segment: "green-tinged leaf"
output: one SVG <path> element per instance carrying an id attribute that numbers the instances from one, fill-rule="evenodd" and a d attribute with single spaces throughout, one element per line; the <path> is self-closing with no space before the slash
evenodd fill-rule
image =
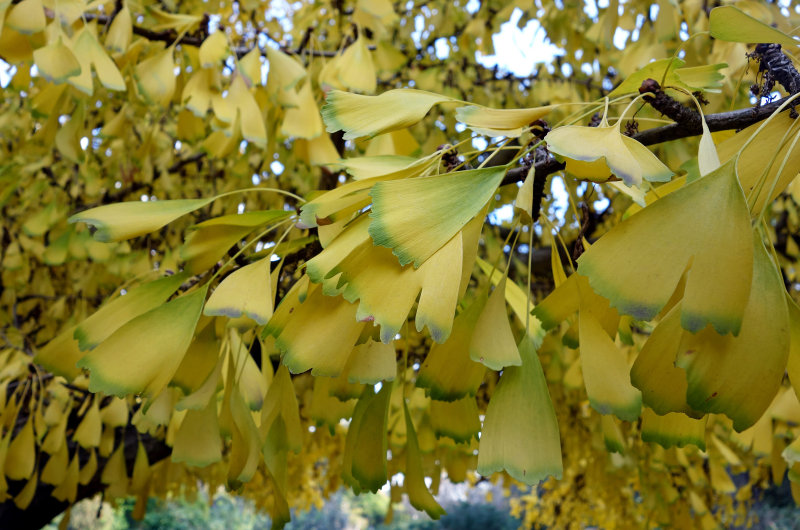
<path id="1" fill-rule="evenodd" d="M 603 433 L 604 441 L 607 451 L 623 454 L 626 446 L 624 436 L 619 425 L 619 421 L 614 416 L 608 415 L 603 415 L 601 418 L 601 425 Z"/>
<path id="2" fill-rule="evenodd" d="M 475 325 L 486 302 L 485 296 L 474 300 L 471 305 L 455 317 L 452 332 L 446 342 L 432 346 L 420 369 L 416 386 L 426 389 L 431 398 L 444 401 L 452 401 L 468 395 L 474 396 L 483 379 L 485 368 L 482 364 L 472 361 L 469 356 L 469 347 Z"/>
<path id="3" fill-rule="evenodd" d="M 277 347 L 283 354 L 283 362 L 292 373 L 300 373 L 312 369 L 312 375 L 327 376 L 336 376 L 341 373 L 365 324 L 356 320 L 357 306 L 348 302 L 339 296 L 325 296 L 320 287 L 315 284 L 309 290 L 308 295 L 304 302 L 297 305 L 285 327 L 275 334 Z M 309 327 L 308 322 L 313 322 L 315 326 Z"/>
<path id="4" fill-rule="evenodd" d="M 196 334 L 172 380 L 171 384 L 181 389 L 187 396 L 198 390 L 208 378 L 218 363 L 220 348 L 215 329 L 207 317 L 204 321 L 202 317 L 198 323 Z"/>
<path id="5" fill-rule="evenodd" d="M 521 361 L 511 328 L 505 302 L 505 295 L 507 278 L 503 277 L 493 291 L 484 307 L 482 312 L 475 325 L 470 346 L 470 357 L 473 361 L 482 363 L 492 370 L 501 370 L 507 366 L 520 366 Z"/>
<path id="6" fill-rule="evenodd" d="M 204 467 L 221 460 L 222 456 L 222 443 L 219 430 L 216 399 L 211 399 L 203 409 L 187 411 L 175 435 L 171 456 L 172 462 L 178 463 L 183 462 L 191 466 Z"/>
<path id="7" fill-rule="evenodd" d="M 613 414 L 626 421 L 634 421 L 640 416 L 642 399 L 640 391 L 631 385 L 629 375 L 629 366 L 625 354 L 617 348 L 594 315 L 587 311 L 581 311 L 579 318 L 580 355 L 584 382 L 591 406 L 602 414 Z"/>
<path id="8" fill-rule="evenodd" d="M 90 370 L 89 389 L 93 392 L 101 391 L 110 395 L 122 396 L 140 393 L 148 397 L 155 397 L 166 386 L 179 366 L 192 338 L 203 304 L 207 288 L 203 287 L 173 300 L 138 316 L 122 326 L 80 360 L 78 366 Z"/>
<path id="9" fill-rule="evenodd" d="M 713 37 L 725 41 L 749 43 L 775 43 L 792 48 L 797 46 L 798 42 L 790 36 L 750 16 L 734 6 L 721 6 L 713 9 L 709 16 L 709 29 Z"/>
<path id="10" fill-rule="evenodd" d="M 656 443 L 665 448 L 682 447 L 693 444 L 705 452 L 706 447 L 705 440 L 705 432 L 708 416 L 697 419 L 692 418 L 681 413 L 668 413 L 664 415 L 657 415 L 651 408 L 645 407 L 642 414 L 641 432 L 642 440 L 646 442 Z"/>
<path id="11" fill-rule="evenodd" d="M 321 111 L 328 132 L 345 131 L 344 139 L 349 140 L 365 136 L 373 136 L 387 132 L 408 127 L 423 119 L 433 105 L 453 100 L 448 97 L 425 91 L 410 89 L 394 89 L 375 96 L 366 96 L 333 90 L 328 93 L 327 100 Z"/>
<path id="12" fill-rule="evenodd" d="M 450 402 L 446 401 L 431 400 L 430 409 L 430 417 L 431 425 L 437 437 L 449 437 L 459 443 L 467 443 L 473 438 L 477 439 L 481 426 L 476 400 L 470 396 Z"/>
<path id="13" fill-rule="evenodd" d="M 89 350 L 94 348 L 127 322 L 140 315 L 162 304 L 189 276 L 183 273 L 178 273 L 149 282 L 133 288 L 104 305 L 96 312 L 77 326 L 74 333 L 74 337 L 77 341 L 81 350 Z"/>
<path id="14" fill-rule="evenodd" d="M 597 127 L 571 125 L 557 128 L 548 133 L 545 137 L 548 147 L 553 152 L 567 158 L 566 170 L 577 178 L 598 182 L 608 181 L 612 173 L 623 180 L 628 187 L 640 186 L 644 180 L 659 182 L 668 182 L 674 173 L 666 166 L 646 147 L 632 138 L 621 134 L 618 122 L 610 126 L 604 121 Z"/>
<path id="15" fill-rule="evenodd" d="M 5 26 L 24 34 L 33 34 L 44 30 L 47 22 L 45 15 L 44 8 L 42 0 L 23 0 L 11 8 L 5 19 Z"/>
<path id="16" fill-rule="evenodd" d="M 273 312 L 273 306 L 270 276 L 270 259 L 262 259 L 254 263 L 245 266 L 237 270 L 225 278 L 212 293 L 205 305 L 204 314 L 211 316 L 226 316 L 230 318 L 236 318 L 244 315 L 252 319 L 260 325 L 266 324 Z"/>
<path id="17" fill-rule="evenodd" d="M 505 298 L 512 311 L 517 318 L 519 324 L 523 327 L 528 324 L 528 334 L 537 349 L 540 346 L 545 335 L 546 331 L 541 322 L 532 312 L 534 308 L 532 301 L 528 298 L 523 288 L 511 281 L 505 281 Z M 493 285 L 497 286 L 504 276 L 503 272 L 492 267 L 493 266 L 481 258 L 477 258 L 476 261 L 480 269 L 487 275 L 492 274 L 490 280 Z M 532 315 L 529 319 L 528 315 Z"/>
<path id="18" fill-rule="evenodd" d="M 281 210 L 263 210 L 222 216 L 205 221 L 194 226 L 195 231 L 188 236 L 185 243 L 178 251 L 180 258 L 186 262 L 186 269 L 189 273 L 196 274 L 204 271 L 213 266 L 227 252 L 229 248 L 259 227 L 263 227 L 288 218 L 293 213 Z"/>
<path id="19" fill-rule="evenodd" d="M 406 428 L 406 441 L 404 484 L 411 505 L 418 510 L 424 511 L 433 519 L 438 519 L 447 512 L 438 504 L 425 484 L 419 444 L 407 403 L 403 399 L 403 404 Z"/>
<path id="20" fill-rule="evenodd" d="M 480 441 L 477 469 L 480 474 L 487 475 L 504 470 L 515 479 L 530 485 L 536 484 L 549 476 L 560 478 L 562 474 L 562 466 L 560 436 L 554 408 L 550 397 L 542 368 L 531 340 L 526 335 L 518 345 L 523 364 L 518 367 L 510 367 L 505 370 L 491 398 L 487 409 Z"/>
<path id="21" fill-rule="evenodd" d="M 482 106 L 471 105 L 456 108 L 456 119 L 465 124 L 471 129 L 480 134 L 491 136 L 517 137 L 533 122 L 546 116 L 556 107 L 551 105 L 534 108 L 516 109 L 495 109 Z"/>
<path id="22" fill-rule="evenodd" d="M 139 93 L 146 103 L 154 105 L 167 106 L 174 93 L 176 85 L 176 77 L 174 71 L 175 66 L 173 54 L 175 48 L 171 46 L 136 64 L 133 74 Z"/>
<path id="23" fill-rule="evenodd" d="M 791 383 L 796 396 L 800 399 L 800 309 L 787 292 L 786 301 L 789 317 L 790 341 L 790 346 L 786 369 L 789 380 Z"/>
<path id="24" fill-rule="evenodd" d="M 60 36 L 56 41 L 37 49 L 33 53 L 34 61 L 41 75 L 50 81 L 58 83 L 63 82 L 70 77 L 81 74 L 81 66 L 71 49 L 64 42 Z"/>
<path id="25" fill-rule="evenodd" d="M 281 418 L 285 432 L 284 436 L 285 442 L 284 449 L 297 453 L 301 452 L 303 441 L 303 435 L 297 398 L 289 371 L 285 365 L 280 365 L 267 392 L 261 414 L 261 427 L 262 435 L 266 436 L 273 422 Z"/>
<path id="26" fill-rule="evenodd" d="M 374 384 L 384 380 L 391 381 L 397 376 L 397 355 L 393 341 L 387 344 L 369 339 L 365 343 L 356 346 L 350 355 L 343 371 L 347 376 L 348 381 L 352 383 Z"/>
<path id="27" fill-rule="evenodd" d="M 724 63 L 688 67 L 684 67 L 685 61 L 674 57 L 655 60 L 629 76 L 608 95 L 611 98 L 638 91 L 643 82 L 647 79 L 653 79 L 665 87 L 679 87 L 689 91 L 704 90 L 710 92 L 719 92 L 723 85 L 724 75 L 718 71 L 729 66 Z"/>
<path id="28" fill-rule="evenodd" d="M 50 340 L 47 344 L 37 351 L 32 360 L 54 374 L 64 377 L 70 382 L 82 372 L 77 366 L 77 363 L 84 354 L 78 346 L 78 341 L 74 339 L 74 334 L 77 326 L 71 326 L 60 333 L 54 338 Z"/>
<path id="29" fill-rule="evenodd" d="M 415 268 L 419 266 L 448 241 L 471 219 L 480 211 L 493 195 L 507 170 L 505 166 L 471 170 L 436 176 L 380 182 L 374 185 L 370 193 L 373 202 L 369 232 L 375 244 L 391 248 L 402 266 L 413 262 Z"/>
<path id="30" fill-rule="evenodd" d="M 685 332 L 675 363 L 686 371 L 687 389 L 687 401 L 694 409 L 715 413 L 723 413 L 732 419 L 735 430 L 741 431 L 753 425 L 762 415 L 774 398 L 780 386 L 785 370 L 790 346 L 789 317 L 782 278 L 766 251 L 756 231 L 753 236 L 754 253 L 753 270 L 749 300 L 744 311 L 741 330 L 738 336 L 721 336 L 712 329 L 707 328 L 694 335 Z"/>
<path id="31" fill-rule="evenodd" d="M 687 383 L 684 370 L 674 365 L 683 333 L 680 323 L 681 307 L 679 303 L 671 309 L 656 327 L 639 353 L 631 369 L 630 376 L 631 383 L 641 391 L 643 403 L 660 415 L 677 412 L 698 416 L 686 402 Z"/>
<path id="32" fill-rule="evenodd" d="M 215 197 L 205 199 L 188 199 L 148 201 L 132 201 L 105 205 L 83 211 L 68 218 L 70 223 L 83 222 L 88 224 L 98 230 L 93 234 L 96 240 L 104 242 L 124 240 L 155 231 L 176 219 L 190 212 L 209 204 Z"/>
<path id="33" fill-rule="evenodd" d="M 229 403 L 232 421 L 231 435 L 231 448 L 229 456 L 229 465 L 227 479 L 229 487 L 236 489 L 252 478 L 256 471 L 260 460 L 261 450 L 261 441 L 259 432 L 250 410 L 245 403 L 237 386 L 235 384 L 230 394 Z M 233 374 L 232 369 L 229 375 Z"/>
<path id="34" fill-rule="evenodd" d="M 377 395 L 371 386 L 366 387 L 356 405 L 346 438 L 342 476 L 343 480 L 353 488 L 356 493 L 365 490 L 375 492 L 387 482 L 387 448 L 388 442 L 386 433 L 392 384 L 384 383 Z"/>
<path id="35" fill-rule="evenodd" d="M 710 323 L 720 333 L 739 333 L 745 306 L 749 297 L 753 266 L 750 217 L 732 160 L 710 174 L 666 196 L 616 226 L 594 243 L 580 258 L 578 272 L 588 277 L 593 290 L 610 301 L 620 312 L 644 320 L 652 319 L 668 302 L 685 270 L 689 269 L 681 311 L 681 326 L 695 333 Z M 720 265 L 718 256 L 725 256 L 725 267 Z"/>

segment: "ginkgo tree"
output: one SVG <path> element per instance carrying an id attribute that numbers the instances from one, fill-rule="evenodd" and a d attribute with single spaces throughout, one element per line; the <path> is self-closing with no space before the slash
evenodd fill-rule
<path id="1" fill-rule="evenodd" d="M 441 481 L 500 480 L 525 492 L 511 503 L 524 525 L 706 528 L 745 523 L 756 490 L 788 480 L 800 502 L 800 310 L 797 305 L 800 208 L 800 133 L 795 6 L 742 0 L 717 7 L 698 1 L 559 2 L 435 1 L 166 2 L 24 0 L 0 3 L 0 55 L 7 63 L 0 121 L 0 205 L 3 211 L 0 370 L 0 523 L 39 527 L 80 499 L 100 493 L 108 502 L 134 495 L 141 518 L 149 497 L 224 485 L 267 509 L 276 527 L 344 485 L 357 493 L 385 488 L 435 519 L 446 513 L 434 497 Z M 519 11 L 523 22 L 535 21 L 560 53 L 525 78 L 483 65 L 501 25 Z"/>

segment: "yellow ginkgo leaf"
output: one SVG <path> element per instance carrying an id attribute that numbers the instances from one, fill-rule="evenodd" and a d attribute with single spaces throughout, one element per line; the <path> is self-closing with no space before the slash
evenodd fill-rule
<path id="1" fill-rule="evenodd" d="M 95 228 L 94 239 L 104 242 L 117 241 L 131 238 L 157 230 L 181 216 L 209 204 L 215 197 L 205 199 L 186 199 L 155 201 L 132 201 L 100 206 L 75 214 L 68 219 L 69 223 L 84 222 Z"/>
<path id="2" fill-rule="evenodd" d="M 603 415 L 601 418 L 601 426 L 603 433 L 605 446 L 608 452 L 615 453 L 624 454 L 626 447 L 625 438 L 619 426 L 619 420 L 610 415 Z"/>
<path id="3" fill-rule="evenodd" d="M 507 170 L 505 166 L 469 170 L 436 176 L 377 182 L 370 191 L 373 201 L 369 231 L 375 245 L 389 247 L 402 265 L 413 263 L 416 269 L 447 242 L 475 216 L 493 196 Z"/>
<path id="4" fill-rule="evenodd" d="M 134 68 L 134 77 L 139 93 L 146 102 L 154 105 L 167 106 L 173 95 L 176 87 L 175 65 L 173 54 L 175 49 L 171 46 L 138 63 Z"/>
<path id="5" fill-rule="evenodd" d="M 180 258 L 186 262 L 186 270 L 191 273 L 199 273 L 213 266 L 230 247 L 259 227 L 265 226 L 290 217 L 291 212 L 280 210 L 261 210 L 217 217 L 193 226 L 193 231 L 187 238 L 185 243 L 178 251 Z"/>
<path id="6" fill-rule="evenodd" d="M 281 133 L 288 137 L 311 139 L 318 137 L 323 131 L 323 125 L 319 110 L 312 91 L 311 83 L 305 83 L 302 88 L 298 91 L 297 98 L 297 106 L 286 109 L 281 127 Z"/>
<path id="7" fill-rule="evenodd" d="M 93 349 L 121 326 L 136 317 L 160 305 L 189 277 L 185 274 L 179 273 L 155 280 L 133 288 L 103 306 L 88 318 L 79 324 L 75 330 L 74 336 L 81 350 Z"/>
<path id="8" fill-rule="evenodd" d="M 292 57 L 271 46 L 266 46 L 266 54 L 269 64 L 268 85 L 268 89 L 273 90 L 276 95 L 281 91 L 294 89 L 306 76 L 306 72 L 301 63 Z"/>
<path id="9" fill-rule="evenodd" d="M 226 316 L 233 318 L 245 315 L 262 325 L 266 323 L 272 315 L 273 310 L 270 277 L 270 259 L 262 259 L 237 270 L 225 278 L 212 293 L 205 305 L 204 314 L 211 316 Z"/>
<path id="10" fill-rule="evenodd" d="M 376 492 L 387 482 L 387 438 L 386 434 L 390 399 L 392 384 L 385 382 L 376 394 L 371 386 L 366 386 L 357 404 L 347 433 L 343 461 L 342 478 L 357 493 L 364 490 Z"/>
<path id="11" fill-rule="evenodd" d="M 417 170 L 420 160 L 415 157 L 395 155 L 379 155 L 377 156 L 349 158 L 340 160 L 336 165 L 342 168 L 356 180 L 360 180 L 403 172 L 410 173 L 406 176 L 417 176 L 412 173 Z"/>
<path id="12" fill-rule="evenodd" d="M 65 478 L 53 489 L 52 494 L 53 497 L 63 502 L 73 503 L 76 498 L 79 479 L 79 459 L 77 451 L 73 456 L 66 471 Z"/>
<path id="13" fill-rule="evenodd" d="M 32 415 L 29 418 L 11 440 L 6 455 L 4 470 L 6 477 L 12 480 L 21 480 L 30 478 L 35 469 L 36 453 Z M 4 436 L 11 436 L 11 431 Z"/>
<path id="14" fill-rule="evenodd" d="M 630 186 L 640 186 L 643 180 L 659 182 L 669 181 L 673 172 L 666 166 L 646 147 L 632 138 L 621 134 L 618 122 L 610 127 L 604 118 L 599 127 L 592 127 L 571 125 L 557 128 L 548 133 L 545 137 L 548 147 L 551 151 L 567 159 L 566 170 L 578 178 L 601 182 L 607 181 L 612 173 Z"/>
<path id="15" fill-rule="evenodd" d="M 797 47 L 800 43 L 788 35 L 750 16 L 733 5 L 714 7 L 709 16 L 709 27 L 712 37 L 726 41 L 749 43 L 775 43 L 792 48 Z"/>
<path id="16" fill-rule="evenodd" d="M 654 60 L 639 70 L 630 75 L 607 96 L 611 98 L 638 91 L 645 79 L 653 79 L 665 87 L 678 87 L 688 91 L 702 90 L 710 92 L 719 92 L 726 76 L 718 71 L 729 66 L 725 63 L 685 67 L 685 60 L 674 57 Z"/>
<path id="17" fill-rule="evenodd" d="M 223 30 L 218 29 L 214 33 L 204 40 L 199 49 L 199 57 L 200 63 L 203 68 L 211 68 L 216 66 L 226 58 L 228 54 L 228 41 Z"/>
<path id="18" fill-rule="evenodd" d="M 469 397 L 464 398 L 449 402 L 437 400 L 431 400 L 430 411 L 430 417 L 431 425 L 437 437 L 449 437 L 459 443 L 467 443 L 473 438 L 478 439 L 478 435 L 481 429 L 479 414 L 475 398 Z"/>
<path id="19" fill-rule="evenodd" d="M 262 148 L 266 147 L 267 137 L 266 127 L 262 115 L 261 110 L 255 98 L 248 88 L 243 76 L 235 75 L 228 90 L 228 94 L 226 98 L 217 97 L 213 98 L 215 115 L 221 120 L 231 124 L 238 122 L 242 137 L 246 140 Z"/>
<path id="20" fill-rule="evenodd" d="M 102 391 L 107 394 L 121 396 L 140 393 L 148 397 L 156 397 L 170 380 L 179 366 L 190 343 L 204 302 L 207 286 L 173 300 L 138 316 L 125 324 L 79 361 L 78 366 L 90 370 L 89 387 L 92 392 Z"/>
<path id="21" fill-rule="evenodd" d="M 42 0 L 23 0 L 12 7 L 8 13 L 5 20 L 5 25 L 23 34 L 31 34 L 40 32 L 45 30 L 46 20 Z"/>
<path id="22" fill-rule="evenodd" d="M 69 78 L 68 82 L 90 96 L 93 92 L 93 83 L 91 72 L 93 66 L 102 85 L 110 90 L 122 91 L 126 90 L 126 84 L 119 70 L 114 62 L 107 54 L 105 50 L 99 43 L 93 31 L 85 27 L 75 39 L 74 49 L 75 55 L 79 62 L 81 67 L 80 75 Z"/>
<path id="23" fill-rule="evenodd" d="M 702 450 L 706 450 L 705 433 L 708 416 L 696 419 L 677 412 L 664 415 L 658 415 L 649 408 L 645 407 L 642 414 L 641 435 L 643 441 L 656 443 L 665 448 L 678 447 L 683 447 L 687 445 L 694 445 Z"/>
<path id="24" fill-rule="evenodd" d="M 346 48 L 342 54 L 330 60 L 319 74 L 320 86 L 338 88 L 344 87 L 351 90 L 370 94 L 374 93 L 377 87 L 377 77 L 371 55 L 367 45 L 367 39 L 363 36 L 363 32 L 359 32 L 359 36 L 352 45 Z"/>
<path id="25" fill-rule="evenodd" d="M 456 119 L 464 124 L 477 133 L 490 136 L 496 136 L 517 137 L 533 122 L 546 116 L 556 107 L 551 105 L 542 107 L 522 109 L 496 109 L 473 105 L 456 108 Z"/>
<path id="26" fill-rule="evenodd" d="M 124 53 L 129 47 L 132 37 L 132 18 L 127 3 L 124 3 L 122 9 L 117 13 L 108 29 L 105 39 L 105 45 L 115 53 Z"/>
<path id="27" fill-rule="evenodd" d="M 283 362 L 292 373 L 299 373 L 312 369 L 312 375 L 329 376 L 336 376 L 341 373 L 353 348 L 361 333 L 365 323 L 356 320 L 356 306 L 337 296 L 325 296 L 318 284 L 314 284 L 309 288 L 307 298 L 292 311 L 292 317 L 282 329 L 275 328 L 272 319 L 267 326 L 267 332 L 275 336 L 278 349 L 283 353 Z M 313 329 L 308 328 L 307 322 L 315 322 Z"/>
<path id="28" fill-rule="evenodd" d="M 561 477 L 563 468 L 561 454 L 560 436 L 554 407 L 549 394 L 542 367 L 531 340 L 525 335 L 518 346 L 523 365 L 506 368 L 489 402 L 481 436 L 478 457 L 477 472 L 487 476 L 500 471 L 505 471 L 516 480 L 530 485 L 536 484 L 549 476 Z"/>
<path id="29" fill-rule="evenodd" d="M 505 300 L 506 284 L 507 278 L 503 277 L 493 291 L 475 325 L 470 346 L 470 357 L 473 361 L 482 363 L 492 370 L 501 370 L 507 366 L 520 366 L 521 361 L 510 325 Z"/>
<path id="30" fill-rule="evenodd" d="M 406 429 L 405 473 L 404 484 L 411 505 L 418 510 L 424 511 L 433 519 L 438 519 L 447 512 L 438 504 L 426 486 L 423 473 L 420 447 L 408 407 L 404 398 L 403 405 Z"/>
<path id="31" fill-rule="evenodd" d="M 629 368 L 626 356 L 615 345 L 591 311 L 581 311 L 579 318 L 580 357 L 585 387 L 591 406 L 602 414 L 613 414 L 626 421 L 634 421 L 640 416 L 642 399 L 640 391 L 631 385 L 629 375 Z"/>
<path id="32" fill-rule="evenodd" d="M 97 447 L 99 445 L 102 431 L 102 423 L 100 418 L 99 403 L 99 399 L 95 398 L 87 410 L 75 431 L 72 438 L 83 448 Z"/>
<path id="33" fill-rule="evenodd" d="M 766 251 L 757 233 L 752 238 L 755 247 L 750 295 L 743 316 L 740 333 L 736 336 L 721 336 L 709 327 L 694 334 L 685 333 L 676 358 L 676 365 L 685 370 L 688 387 L 686 396 L 688 404 L 698 410 L 715 413 L 723 413 L 733 420 L 734 429 L 741 431 L 753 425 L 762 415 L 773 400 L 780 386 L 785 370 L 790 347 L 789 318 L 782 278 Z M 759 351 L 758 357 L 753 357 L 752 351 Z"/>
<path id="34" fill-rule="evenodd" d="M 204 467 L 222 459 L 222 442 L 219 429 L 216 399 L 211 399 L 203 409 L 187 411 L 176 433 L 172 449 L 171 460 L 176 463 L 183 462 L 191 466 Z"/>
<path id="35" fill-rule="evenodd" d="M 486 301 L 485 295 L 471 303 L 465 310 L 455 317 L 451 334 L 445 342 L 432 346 L 420 369 L 416 386 L 426 389 L 427 393 L 434 399 L 445 401 L 452 401 L 468 395 L 474 396 L 483 380 L 486 368 L 481 364 L 470 359 L 469 349 L 475 325 Z"/>
<path id="36" fill-rule="evenodd" d="M 55 41 L 35 50 L 33 53 L 34 61 L 38 69 L 40 74 L 49 80 L 58 83 L 63 82 L 70 77 L 79 75 L 81 72 L 81 66 L 71 48 L 65 44 L 60 35 Z"/>
<path id="37" fill-rule="evenodd" d="M 377 342 L 369 339 L 364 343 L 356 346 L 351 353 L 343 372 L 350 383 L 375 384 L 383 380 L 392 381 L 397 375 L 397 355 L 393 341 L 389 343 Z"/>
<path id="38" fill-rule="evenodd" d="M 750 234 L 750 217 L 743 193 L 738 181 L 733 160 L 710 174 L 666 196 L 619 224 L 594 243 L 580 258 L 578 272 L 588 277 L 592 288 L 621 312 L 645 320 L 652 319 L 668 302 L 685 271 L 689 269 L 682 306 L 681 323 L 683 328 L 696 333 L 710 322 L 718 332 L 738 334 L 749 295 L 753 268 L 753 247 Z M 727 256 L 724 268 L 719 263 L 719 255 Z"/>
<path id="39" fill-rule="evenodd" d="M 231 449 L 229 456 L 228 486 L 235 489 L 251 479 L 255 473 L 260 459 L 261 442 L 259 432 L 252 415 L 235 386 L 230 394 L 230 409 L 233 422 L 232 428 Z"/>
<path id="40" fill-rule="evenodd" d="M 49 371 L 66 378 L 70 382 L 82 372 L 76 365 L 83 355 L 78 345 L 78 341 L 73 338 L 74 333 L 77 326 L 71 326 L 60 333 L 43 347 L 37 351 L 33 359 L 38 364 L 39 364 Z"/>
<path id="41" fill-rule="evenodd" d="M 387 132 L 406 128 L 420 121 L 428 112 L 433 105 L 453 100 L 448 97 L 425 91 L 410 89 L 394 89 L 375 96 L 366 96 L 333 90 L 328 93 L 326 102 L 321 111 L 328 132 L 345 131 L 344 139 L 349 140 L 365 136 L 370 137 Z"/>

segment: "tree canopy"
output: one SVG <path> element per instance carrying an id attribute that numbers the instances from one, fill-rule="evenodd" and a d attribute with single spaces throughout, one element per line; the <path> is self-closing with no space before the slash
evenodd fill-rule
<path id="1" fill-rule="evenodd" d="M 150 497 L 223 484 L 267 509 L 276 527 L 344 485 L 357 493 L 385 488 L 435 519 L 444 513 L 434 496 L 444 475 L 454 482 L 500 480 L 525 492 L 513 505 L 525 524 L 708 528 L 745 522 L 750 503 L 765 486 L 788 479 L 800 503 L 800 268 L 800 155 L 797 111 L 798 9 L 790 2 L 464 0 L 166 1 L 8 0 L 0 3 L 0 56 L 6 63 L 0 123 L 0 204 L 3 216 L 0 301 L 0 524 L 40 526 L 81 498 L 101 493 L 107 501 L 134 495 L 140 517 Z M 485 65 L 496 52 L 494 37 L 511 17 L 536 30 L 560 51 L 525 75 Z"/>

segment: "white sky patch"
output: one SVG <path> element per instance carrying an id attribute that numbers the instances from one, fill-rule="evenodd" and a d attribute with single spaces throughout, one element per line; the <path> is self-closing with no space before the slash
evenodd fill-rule
<path id="1" fill-rule="evenodd" d="M 532 74 L 537 63 L 550 62 L 555 55 L 563 54 L 564 50 L 548 42 L 544 31 L 537 20 L 531 18 L 521 31 L 517 25 L 521 18 L 523 13 L 519 8 L 515 8 L 508 22 L 501 25 L 501 30 L 492 37 L 497 55 L 485 56 L 478 54 L 477 58 L 478 62 L 489 68 L 497 66 L 518 76 L 524 77 Z"/>

